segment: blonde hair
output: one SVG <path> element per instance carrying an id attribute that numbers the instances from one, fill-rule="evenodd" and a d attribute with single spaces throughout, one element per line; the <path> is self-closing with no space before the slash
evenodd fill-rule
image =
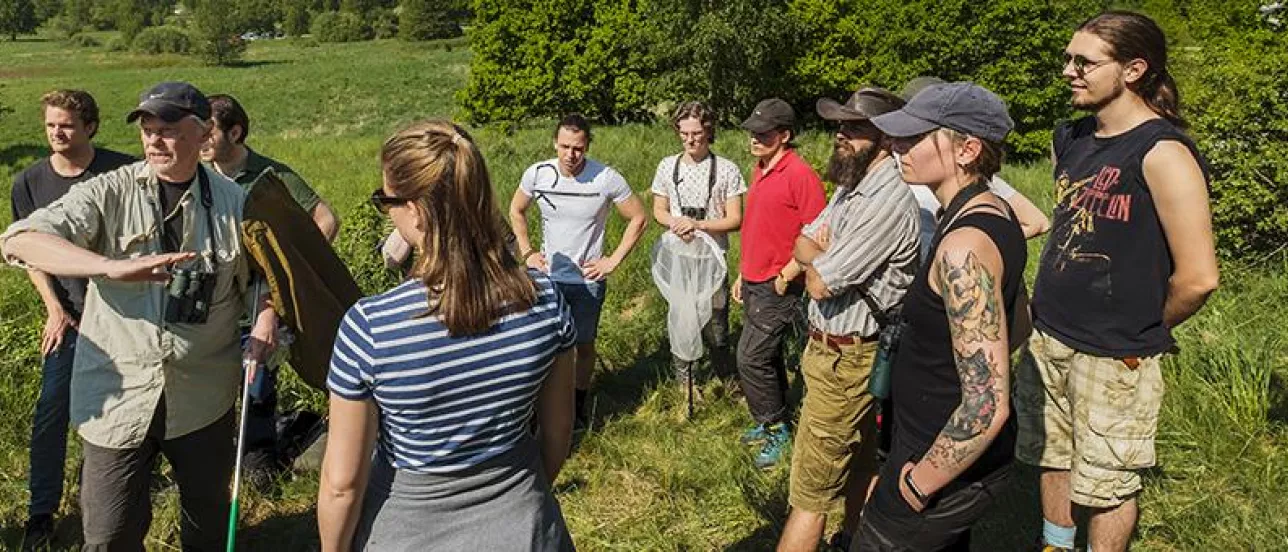
<path id="1" fill-rule="evenodd" d="M 497 318 L 508 312 L 526 310 L 536 302 L 536 290 L 524 267 L 507 247 L 508 227 L 500 216 L 484 159 L 468 133 L 462 128 L 444 120 L 428 120 L 415 123 L 397 132 L 384 143 L 381 154 L 382 169 L 389 186 L 397 197 L 413 199 L 409 204 L 419 211 L 425 224 L 424 242 L 416 244 L 421 254 L 413 271 L 429 289 L 427 314 L 439 315 L 451 336 L 475 335 L 487 331 Z"/>
<path id="2" fill-rule="evenodd" d="M 89 134 L 91 138 L 97 133 L 99 119 L 99 110 L 95 100 L 89 93 L 80 90 L 58 89 L 44 94 L 41 99 L 42 117 L 46 108 L 52 107 L 59 108 L 74 114 L 84 126 L 94 125 L 94 131 Z"/>

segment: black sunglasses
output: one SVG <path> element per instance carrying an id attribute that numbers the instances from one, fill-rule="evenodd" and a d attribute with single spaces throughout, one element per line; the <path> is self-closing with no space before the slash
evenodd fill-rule
<path id="1" fill-rule="evenodd" d="M 1063 67 L 1068 67 L 1071 63 L 1076 73 L 1079 77 L 1085 77 L 1087 73 L 1102 65 L 1109 63 L 1113 59 L 1108 59 L 1096 61 L 1091 60 L 1081 55 L 1071 55 L 1068 53 L 1063 53 Z"/>
<path id="2" fill-rule="evenodd" d="M 851 139 L 873 134 L 876 130 L 875 126 L 866 121 L 845 121 L 840 124 L 838 129 L 839 133 Z"/>
<path id="3" fill-rule="evenodd" d="M 392 207 L 401 205 L 414 200 L 413 198 L 407 198 L 395 197 L 387 195 L 382 188 L 377 188 L 371 193 L 370 200 L 373 206 L 382 213 L 388 213 Z"/>

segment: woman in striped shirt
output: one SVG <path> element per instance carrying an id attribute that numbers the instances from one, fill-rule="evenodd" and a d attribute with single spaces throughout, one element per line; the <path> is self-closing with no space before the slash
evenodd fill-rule
<path id="1" fill-rule="evenodd" d="M 495 206 L 491 182 L 482 156 L 466 131 L 446 121 L 422 121 L 388 138 L 382 150 L 383 186 L 372 194 L 372 203 L 389 216 L 401 236 L 420 250 L 412 279 L 380 295 L 361 300 L 349 310 L 336 338 L 328 382 L 330 390 L 330 434 L 320 483 L 318 513 L 323 550 L 570 550 L 574 548 L 550 486 L 568 453 L 572 426 L 573 382 L 571 351 L 575 334 L 568 308 L 547 276 L 526 270 L 505 247 L 506 226 Z"/>

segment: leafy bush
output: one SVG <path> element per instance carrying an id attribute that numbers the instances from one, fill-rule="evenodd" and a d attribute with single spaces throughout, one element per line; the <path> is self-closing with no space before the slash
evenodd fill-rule
<path id="1" fill-rule="evenodd" d="M 376 39 L 386 39 L 398 37 L 399 32 L 399 17 L 393 9 L 377 8 L 368 13 L 367 18 L 371 23 L 373 34 Z"/>
<path id="2" fill-rule="evenodd" d="M 359 15 L 349 12 L 325 12 L 314 15 L 311 25 L 311 35 L 320 42 L 349 42 L 369 40 L 373 38 L 374 34 L 369 24 Z"/>
<path id="3" fill-rule="evenodd" d="M 1220 251 L 1226 258 L 1240 258 L 1249 254 L 1269 251 L 1288 243 L 1288 87 L 1288 34 L 1262 30 L 1229 36 L 1221 40 L 1205 43 L 1203 47 L 1177 60 L 1184 114 L 1189 118 L 1201 152 L 1207 157 L 1213 172 L 1212 193 L 1214 226 Z"/>
<path id="4" fill-rule="evenodd" d="M 67 44 L 76 47 L 87 48 L 98 47 L 102 45 L 100 41 L 91 36 L 83 34 L 77 34 L 69 37 L 66 41 Z"/>
<path id="5" fill-rule="evenodd" d="M 917 75 L 932 75 L 949 80 L 971 80 L 992 90 L 1005 100 L 1017 127 L 1007 141 L 1014 159 L 1036 159 L 1048 154 L 1053 122 L 1070 116 L 1067 87 L 1061 78 L 1061 54 L 1077 24 L 1097 10 L 1076 3 L 1041 0 L 1001 0 L 985 3 L 972 0 L 795 0 L 792 12 L 798 20 L 809 23 L 799 40 L 807 46 L 798 57 L 793 70 L 798 92 L 806 99 L 827 96 L 842 98 L 863 84 L 875 84 L 895 90 Z"/>
<path id="6" fill-rule="evenodd" d="M 239 61 L 244 53 L 246 46 L 245 42 L 240 38 L 240 34 L 245 27 L 240 19 L 229 15 L 235 13 L 237 6 L 233 0 L 203 0 L 195 7 L 192 19 L 192 27 L 197 41 L 195 52 L 207 65 L 231 65 Z"/>
<path id="7" fill-rule="evenodd" d="M 165 53 L 186 54 L 191 51 L 191 39 L 187 32 L 180 28 L 168 26 L 157 26 L 143 29 L 136 35 L 130 44 L 131 49 L 137 52 L 149 54 L 161 54 Z"/>
<path id="8" fill-rule="evenodd" d="M 730 0 L 714 3 L 701 0 L 481 0 L 475 4 L 474 54 L 469 82 L 458 98 L 470 120 L 511 120 L 576 110 L 606 121 L 642 119 L 677 101 L 696 98 L 712 103 L 729 123 L 745 115 L 758 100 L 777 95 L 796 105 L 801 115 L 811 114 L 818 96 L 844 97 L 864 83 L 897 89 L 911 77 L 929 73 L 949 80 L 970 79 L 990 88 L 1006 99 L 1019 130 L 1009 142 L 1017 159 L 1032 158 L 1046 154 L 1054 121 L 1068 116 L 1067 91 L 1060 78 L 1060 54 L 1074 27 L 1090 12 L 1069 2 L 1054 3 L 1043 0 L 867 0 Z"/>
<path id="9" fill-rule="evenodd" d="M 459 25 L 448 18 L 448 7 L 445 2 L 430 0 L 404 0 L 401 5 L 401 10 L 398 16 L 399 38 L 408 41 L 419 41 L 457 37 L 462 35 L 463 31 Z"/>
<path id="10" fill-rule="evenodd" d="M 114 52 L 122 52 L 130 49 L 131 44 L 122 37 L 118 36 L 109 40 L 106 45 L 107 50 Z"/>
<path id="11" fill-rule="evenodd" d="M 284 7 L 282 24 L 284 33 L 288 36 L 301 36 L 309 32 L 310 18 L 310 12 L 306 7 L 296 2 L 290 2 Z"/>

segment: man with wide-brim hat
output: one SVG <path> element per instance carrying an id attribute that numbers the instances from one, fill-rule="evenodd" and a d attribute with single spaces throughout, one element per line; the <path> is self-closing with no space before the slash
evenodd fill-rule
<path id="1" fill-rule="evenodd" d="M 73 368 L 71 420 L 82 440 L 84 464 L 80 488 L 85 550 L 141 550 L 151 519 L 150 480 L 157 453 L 167 456 L 180 490 L 180 534 L 184 550 L 223 550 L 235 451 L 233 407 L 241 377 L 238 323 L 248 303 L 249 273 L 239 234 L 245 192 L 238 185 L 200 165 L 199 152 L 209 133 L 210 106 L 204 95 L 189 83 L 165 82 L 146 91 L 126 122 L 138 122 L 146 159 L 86 181 L 72 188 L 61 200 L 10 226 L 0 237 L 0 250 L 8 261 L 59 276 L 90 278 Z M 247 356 L 262 361 L 278 321 L 261 297 Z"/>
<path id="2" fill-rule="evenodd" d="M 827 203 L 821 181 L 807 162 L 796 153 L 792 143 L 796 119 L 794 109 L 782 99 L 772 98 L 760 102 L 741 126 L 750 133 L 750 152 L 758 159 L 752 170 L 752 182 L 743 219 L 739 278 L 735 280 L 731 296 L 744 305 L 744 324 L 737 350 L 739 381 L 755 424 L 744 432 L 741 439 L 744 444 L 759 446 L 753 463 L 762 469 L 772 467 L 782 459 L 789 441 L 786 368 L 783 347 L 784 338 L 799 318 L 799 301 L 804 288 L 801 266 L 793 259 L 793 245 L 802 227 L 814 219 Z"/>
<path id="3" fill-rule="evenodd" d="M 862 87 L 843 104 L 826 97 L 817 102 L 818 115 L 839 125 L 826 177 L 837 186 L 828 206 L 795 239 L 795 260 L 804 267 L 808 304 L 809 339 L 800 361 L 806 388 L 794 443 L 788 503 L 792 506 L 778 550 L 814 550 L 825 531 L 827 515 L 844 505 L 845 518 L 832 543 L 844 549 L 856 526 L 865 501 L 865 492 L 877 468 L 876 402 L 868 389 L 881 328 L 891 322 L 891 311 L 898 307 L 918 265 L 918 220 L 916 203 L 888 149 L 890 141 L 869 119 L 898 109 L 905 104 L 898 96 L 882 88 Z"/>

